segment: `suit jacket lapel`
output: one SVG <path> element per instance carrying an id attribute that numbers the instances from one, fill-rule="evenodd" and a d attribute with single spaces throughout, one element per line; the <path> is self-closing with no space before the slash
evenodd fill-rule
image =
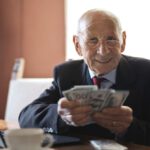
<path id="1" fill-rule="evenodd" d="M 92 85 L 93 84 L 89 73 L 88 66 L 84 63 L 83 62 L 83 66 L 82 77 L 82 84 L 85 85 Z"/>
<path id="2" fill-rule="evenodd" d="M 128 61 L 128 59 L 126 57 L 122 56 L 122 57 L 119 64 L 117 68 L 116 81 L 116 85 L 112 86 L 116 89 L 122 90 L 124 89 L 128 89 L 136 80 L 136 76 L 134 72 L 134 68 L 132 67 Z"/>
<path id="3" fill-rule="evenodd" d="M 116 84 L 112 86 L 112 88 L 121 90 L 128 89 L 136 80 L 136 76 L 134 70 L 134 69 L 130 64 L 127 58 L 126 58 L 123 54 L 119 64 L 117 68 L 116 79 Z M 93 84 L 91 79 L 87 65 L 86 65 L 83 60 L 82 69 L 82 76 L 80 81 L 81 83 L 81 85 L 91 85 Z"/>

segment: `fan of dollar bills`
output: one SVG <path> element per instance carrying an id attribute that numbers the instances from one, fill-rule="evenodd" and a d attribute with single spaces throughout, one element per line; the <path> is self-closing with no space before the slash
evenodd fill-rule
<path id="1" fill-rule="evenodd" d="M 101 111 L 102 109 L 106 107 L 110 107 L 121 106 L 124 102 L 129 94 L 129 91 L 119 91 L 112 89 L 97 89 L 99 88 L 95 85 L 84 85 L 82 86 L 75 86 L 69 90 L 63 91 L 64 96 L 69 100 L 79 101 L 81 104 L 82 105 L 90 105 L 92 106 L 94 111 Z"/>

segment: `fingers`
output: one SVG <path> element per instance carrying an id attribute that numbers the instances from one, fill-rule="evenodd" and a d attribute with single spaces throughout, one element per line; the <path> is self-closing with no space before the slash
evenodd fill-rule
<path id="1" fill-rule="evenodd" d="M 103 113 L 96 113 L 93 115 L 93 119 L 97 122 L 102 121 L 108 121 L 113 122 L 114 121 L 119 122 L 123 122 L 124 124 L 128 124 L 132 122 L 133 118 L 132 115 L 119 115 L 121 114 L 117 115 L 113 115 L 111 114 L 112 115 L 107 115 Z"/>
<path id="2" fill-rule="evenodd" d="M 133 112 L 131 108 L 127 106 L 120 106 L 122 107 L 107 108 L 102 111 L 101 116 L 103 118 L 105 117 L 106 119 L 111 120 L 113 117 L 114 119 L 112 120 L 116 121 L 128 123 L 131 123 L 133 119 Z"/>
<path id="3" fill-rule="evenodd" d="M 58 106 L 62 108 L 66 108 L 70 109 L 74 107 L 80 106 L 80 103 L 77 101 L 70 101 L 68 100 L 64 97 L 62 98 L 58 101 Z"/>
<path id="4" fill-rule="evenodd" d="M 73 101 L 69 101 L 65 98 L 63 98 L 59 100 L 58 105 L 58 113 L 65 122 L 70 125 L 77 126 L 86 124 L 90 119 L 90 115 L 92 111 L 92 107 L 90 106 L 86 106 L 88 105 L 82 106 L 79 102 Z"/>
<path id="5" fill-rule="evenodd" d="M 129 123 L 118 121 L 108 120 L 104 120 L 96 121 L 94 120 L 96 123 L 105 128 L 109 130 L 114 133 L 119 134 L 125 132 L 129 126 Z"/>
<path id="6" fill-rule="evenodd" d="M 125 132 L 129 126 L 129 124 L 124 122 L 120 122 L 115 121 L 111 122 L 111 124 L 109 128 L 110 131 L 117 134 L 120 134 Z"/>
<path id="7" fill-rule="evenodd" d="M 73 115 L 82 114 L 86 113 L 85 114 L 87 113 L 88 114 L 92 112 L 92 107 L 87 105 L 82 106 L 79 102 L 73 101 L 68 101 L 67 99 L 63 98 L 58 102 L 58 114 L 65 114 L 69 115 L 67 114 Z"/>
<path id="8" fill-rule="evenodd" d="M 93 114 L 92 107 L 90 106 L 84 106 L 79 103 L 80 102 L 74 101 L 69 101 L 65 98 L 63 98 L 59 100 L 58 105 L 58 113 L 65 122 L 70 125 L 77 126 L 81 126 L 89 123 L 91 120 L 103 127 L 113 132 L 118 133 L 124 132 L 130 125 L 133 119 L 132 110 L 130 107 L 125 106 L 110 108 L 106 108 L 101 111 L 102 112 L 97 112 Z"/>
<path id="9" fill-rule="evenodd" d="M 90 115 L 85 115 L 87 114 L 83 115 L 70 115 L 64 116 L 63 120 L 65 120 L 65 122 L 69 125 L 78 126 L 82 126 L 86 124 L 91 121 Z"/>
<path id="10" fill-rule="evenodd" d="M 102 111 L 103 112 L 98 112 L 92 115 L 94 116 L 92 117 L 95 122 L 100 125 L 103 126 L 103 127 L 108 129 L 113 132 L 118 133 L 124 132 L 130 125 L 133 119 L 132 110 L 132 109 L 126 106 L 121 106 L 123 107 L 113 108 L 107 108 Z"/>
<path id="11" fill-rule="evenodd" d="M 118 115 L 129 115 L 133 113 L 131 112 L 133 112 L 131 108 L 127 106 L 123 106 L 119 107 L 116 107 L 106 108 L 102 110 L 103 113 L 107 115 L 107 114 Z"/>
<path id="12" fill-rule="evenodd" d="M 70 114 L 71 110 L 76 107 L 80 105 L 79 104 L 78 102 L 70 101 L 69 101 L 64 97 L 62 98 L 58 101 L 58 107 L 57 111 L 59 115 Z"/>
<path id="13" fill-rule="evenodd" d="M 68 112 L 66 113 L 62 114 L 64 115 L 60 115 L 61 117 L 67 124 L 75 126 L 82 126 L 89 123 L 91 121 L 91 117 L 89 112 L 85 113 L 87 112 L 80 113 L 82 112 L 78 113 L 80 112 L 76 113 L 74 113 L 74 114 L 70 112 Z"/>

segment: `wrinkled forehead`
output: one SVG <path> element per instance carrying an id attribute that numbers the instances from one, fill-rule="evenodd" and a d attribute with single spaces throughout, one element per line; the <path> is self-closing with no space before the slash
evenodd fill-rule
<path id="1" fill-rule="evenodd" d="M 100 29 L 103 30 L 113 30 L 111 31 L 115 30 L 113 31 L 117 30 L 121 32 L 121 28 L 120 24 L 116 18 L 112 16 L 110 16 L 106 14 L 102 13 L 103 14 L 99 13 L 89 13 L 91 14 L 86 14 L 81 17 L 78 24 L 78 32 L 90 31 L 95 29 L 96 30 Z"/>
<path id="2" fill-rule="evenodd" d="M 85 32 L 92 33 L 90 32 L 94 33 L 98 33 L 109 32 L 107 33 L 114 32 L 118 32 L 118 28 L 116 26 L 112 21 L 108 20 L 104 19 L 106 20 L 104 20 L 93 22 L 86 22 L 83 24 L 81 24 L 80 33 L 87 33 Z"/>

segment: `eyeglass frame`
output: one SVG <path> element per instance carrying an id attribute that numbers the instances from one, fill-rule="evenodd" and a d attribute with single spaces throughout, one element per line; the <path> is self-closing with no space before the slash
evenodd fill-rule
<path id="1" fill-rule="evenodd" d="M 102 38 L 96 37 L 97 36 L 90 38 L 87 39 L 87 40 L 82 37 L 84 36 L 79 35 L 81 36 L 78 36 L 80 40 L 81 38 L 83 42 L 87 44 L 86 45 L 90 48 L 94 49 L 100 46 L 101 42 L 102 43 L 108 48 L 111 48 L 116 47 L 119 43 L 120 45 L 120 40 L 118 39 L 113 39 L 113 37 L 111 36 L 106 39 L 106 40 Z M 98 41 L 95 41 L 96 40 Z"/>

